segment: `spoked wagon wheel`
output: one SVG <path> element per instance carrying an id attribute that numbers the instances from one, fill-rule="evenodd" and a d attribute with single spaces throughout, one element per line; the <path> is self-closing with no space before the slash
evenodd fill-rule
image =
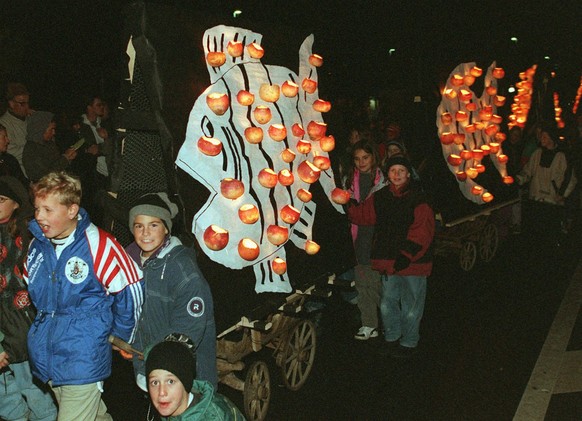
<path id="1" fill-rule="evenodd" d="M 459 260 L 461 268 L 466 271 L 470 271 L 474 267 L 477 255 L 477 250 L 474 242 L 470 241 L 466 241 L 462 246 L 459 257 Z"/>
<path id="2" fill-rule="evenodd" d="M 479 241 L 479 254 L 482 260 L 488 262 L 492 260 L 496 253 L 498 246 L 498 231 L 496 225 L 492 224 L 488 224 L 482 232 Z"/>
<path id="3" fill-rule="evenodd" d="M 316 350 L 316 335 L 315 326 L 313 322 L 309 320 L 301 320 L 292 330 L 286 339 L 282 347 L 279 361 L 282 372 L 284 383 L 289 390 L 295 391 L 301 388 L 307 379 L 312 369 Z"/>
<path id="4" fill-rule="evenodd" d="M 255 361 L 249 368 L 245 379 L 243 395 L 245 414 L 250 421 L 261 421 L 265 419 L 269 406 L 271 390 L 270 387 L 270 377 L 267 365 L 262 361 Z"/>

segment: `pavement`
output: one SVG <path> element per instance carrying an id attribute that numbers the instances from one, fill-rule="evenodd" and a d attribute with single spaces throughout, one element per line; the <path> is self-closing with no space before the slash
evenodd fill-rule
<path id="1" fill-rule="evenodd" d="M 357 307 L 344 301 L 337 292 L 326 300 L 324 308 L 308 315 L 317 325 L 317 351 L 312 371 L 303 387 L 297 391 L 287 390 L 270 348 L 245 357 L 247 367 L 254 359 L 267 362 L 271 378 L 271 397 L 266 420 L 461 420 L 582 420 L 582 319 L 580 312 L 582 297 L 581 230 L 577 227 L 559 247 L 527 234 L 507 236 L 501 243 L 495 258 L 489 263 L 478 263 L 470 273 L 461 270 L 455 255 L 438 259 L 429 282 L 425 312 L 421 327 L 421 340 L 417 354 L 408 360 L 397 360 L 379 353 L 383 338 L 357 341 L 352 338 L 359 326 Z M 104 398 L 115 420 L 144 420 L 148 410 L 148 399 L 134 386 L 129 363 L 115 357 L 114 374 L 106 383 Z M 243 394 L 221 383 L 218 390 L 242 409 Z"/>

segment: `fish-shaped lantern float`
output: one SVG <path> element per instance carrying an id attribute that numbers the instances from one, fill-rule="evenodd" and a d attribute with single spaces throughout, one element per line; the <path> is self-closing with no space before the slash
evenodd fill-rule
<path id="1" fill-rule="evenodd" d="M 329 111 L 332 104 L 318 97 L 317 67 L 323 64 L 323 57 L 312 53 L 313 35 L 306 38 L 299 50 L 299 75 L 284 67 L 262 64 L 261 59 L 265 53 L 261 45 L 262 36 L 248 30 L 220 25 L 206 31 L 202 40 L 211 84 L 196 101 L 190 114 L 185 141 L 180 149 L 176 164 L 211 191 L 208 200 L 194 216 L 193 231 L 203 250 L 211 259 L 234 270 L 253 265 L 256 278 L 255 292 L 291 292 L 292 288 L 288 278 L 284 246 L 289 240 L 308 254 L 318 253 L 319 245 L 312 240 L 312 228 L 317 205 L 311 200 L 310 184 L 319 181 L 335 209 L 341 214 L 345 196 L 336 188 L 328 154 L 335 146 L 334 138 L 327 133 L 327 125 L 323 122 L 322 113 Z"/>
<path id="2" fill-rule="evenodd" d="M 505 97 L 497 94 L 497 80 L 504 77 L 504 71 L 493 62 L 485 74 L 483 94 L 478 99 L 470 88 L 477 78 L 482 77 L 483 71 L 473 63 L 463 63 L 456 67 L 450 75 L 442 94 L 442 100 L 437 110 L 436 123 L 444 157 L 450 170 L 456 177 L 461 191 L 466 198 L 478 204 L 483 204 L 493 200 L 493 195 L 475 181 L 479 174 L 486 170 L 481 160 L 488 155 L 506 185 L 513 183 L 513 178 L 507 175 L 506 166 L 507 158 L 502 149 L 502 143 L 505 139 L 505 134 L 500 131 L 501 117 L 496 114 L 497 107 L 504 105 Z"/>

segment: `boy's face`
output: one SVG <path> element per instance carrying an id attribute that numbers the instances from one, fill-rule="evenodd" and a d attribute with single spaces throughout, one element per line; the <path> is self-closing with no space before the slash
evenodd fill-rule
<path id="1" fill-rule="evenodd" d="M 8 147 L 9 141 L 7 134 L 8 133 L 4 130 L 0 130 L 0 153 L 2 153 L 6 152 Z"/>
<path id="2" fill-rule="evenodd" d="M 148 379 L 148 389 L 151 400 L 153 404 L 162 417 L 167 417 L 180 415 L 188 408 L 188 397 L 189 395 L 184 386 L 176 376 L 170 372 L 162 369 L 157 369 L 150 372 Z"/>
<path id="3" fill-rule="evenodd" d="M 388 171 L 389 180 L 398 189 L 407 183 L 410 177 L 410 173 L 406 167 L 402 165 L 397 164 L 391 166 Z"/>
<path id="4" fill-rule="evenodd" d="M 65 238 L 73 232 L 77 225 L 77 215 L 80 207 L 76 204 L 68 206 L 61 204 L 56 194 L 49 194 L 43 197 L 35 197 L 34 203 L 35 207 L 35 218 L 43 232 L 46 238 L 53 239 Z"/>
<path id="5" fill-rule="evenodd" d="M 142 251 L 143 257 L 150 257 L 164 242 L 165 238 L 168 233 L 168 230 L 160 218 L 143 215 L 137 215 L 134 221 L 133 228 L 133 234 L 136 242 Z"/>

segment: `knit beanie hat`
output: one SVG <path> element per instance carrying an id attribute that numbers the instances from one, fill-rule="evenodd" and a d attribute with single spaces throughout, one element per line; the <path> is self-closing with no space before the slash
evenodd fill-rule
<path id="1" fill-rule="evenodd" d="M 176 204 L 172 203 L 165 192 L 160 192 L 158 193 L 149 193 L 142 196 L 135 201 L 129 213 L 129 224 L 130 230 L 133 229 L 133 225 L 136 217 L 139 215 L 143 215 L 160 218 L 163 221 L 170 232 L 172 228 L 172 218 L 176 216 L 178 212 L 178 208 Z"/>
<path id="2" fill-rule="evenodd" d="M 163 341 L 154 346 L 146 356 L 145 369 L 146 378 L 148 378 L 150 373 L 154 370 L 159 369 L 165 370 L 173 374 L 180 380 L 187 392 L 191 390 L 196 373 L 196 359 L 193 353 L 185 343 L 173 341 Z"/>
<path id="3" fill-rule="evenodd" d="M 43 136 L 49 125 L 53 121 L 54 115 L 53 113 L 44 111 L 36 111 L 26 118 L 27 128 L 26 141 L 31 142 L 44 143 Z"/>
<path id="4" fill-rule="evenodd" d="M 401 152 L 402 153 L 406 153 L 406 149 L 404 145 L 400 142 L 396 141 L 390 141 L 386 143 L 386 148 L 387 148 L 391 145 L 398 147 Z"/>
<path id="5" fill-rule="evenodd" d="M 408 172 L 412 174 L 412 166 L 410 162 L 407 158 L 402 155 L 394 155 L 386 161 L 386 170 L 389 171 L 391 166 L 397 165 L 401 165 L 407 168 Z"/>

